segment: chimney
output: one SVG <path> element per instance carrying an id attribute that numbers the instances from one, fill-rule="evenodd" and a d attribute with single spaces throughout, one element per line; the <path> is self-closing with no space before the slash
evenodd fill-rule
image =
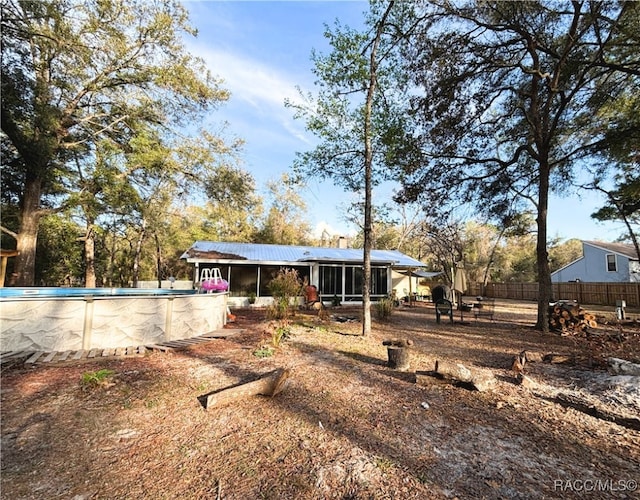
<path id="1" fill-rule="evenodd" d="M 337 240 L 337 247 L 341 249 L 344 249 L 348 248 L 348 240 L 346 237 L 340 236 Z"/>

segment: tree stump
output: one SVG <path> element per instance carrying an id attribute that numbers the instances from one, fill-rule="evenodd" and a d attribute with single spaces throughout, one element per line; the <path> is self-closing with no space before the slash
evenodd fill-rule
<path id="1" fill-rule="evenodd" d="M 391 346 L 387 346 L 388 358 L 388 367 L 394 369 L 401 371 L 405 371 L 409 369 L 410 362 L 409 355 L 409 349 L 406 347 Z"/>

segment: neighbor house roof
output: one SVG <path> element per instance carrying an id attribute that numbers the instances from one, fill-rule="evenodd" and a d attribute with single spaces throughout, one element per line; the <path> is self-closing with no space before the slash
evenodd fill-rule
<path id="1" fill-rule="evenodd" d="M 632 244 L 618 243 L 612 243 L 597 241 L 583 241 L 583 243 L 605 250 L 609 252 L 616 253 L 631 259 L 638 259 L 638 256 L 636 252 L 635 248 Z"/>
<path id="2" fill-rule="evenodd" d="M 356 263 L 363 262 L 363 249 L 337 248 L 244 243 L 201 241 L 197 241 L 180 257 L 190 262 L 220 262 L 283 263 L 336 262 L 345 262 Z M 406 268 L 424 268 L 425 264 L 396 250 L 371 250 L 371 264 L 387 264 L 393 267 Z"/>
<path id="3" fill-rule="evenodd" d="M 583 247 L 583 255 L 577 259 L 556 270 L 551 273 L 551 276 L 561 273 L 578 262 L 585 258 L 584 251 L 584 246 L 587 245 L 597 248 L 604 251 L 618 254 L 633 260 L 637 260 L 638 258 L 635 248 L 632 244 L 617 243 L 613 243 L 598 241 L 591 241 L 581 240 Z"/>

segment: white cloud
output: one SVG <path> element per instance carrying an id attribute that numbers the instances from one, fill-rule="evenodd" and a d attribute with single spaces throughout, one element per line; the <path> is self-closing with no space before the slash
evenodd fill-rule
<path id="1" fill-rule="evenodd" d="M 325 238 L 328 234 L 329 238 L 337 236 L 354 236 L 356 232 L 347 230 L 344 227 L 340 228 L 336 228 L 324 220 L 320 220 L 322 221 L 317 222 L 313 230 L 312 234 L 315 239 L 321 239 L 326 230 Z"/>
<path id="2" fill-rule="evenodd" d="M 198 54 L 206 63 L 212 74 L 224 80 L 222 86 L 231 92 L 231 102 L 237 107 L 245 108 L 245 113 L 259 117 L 261 122 L 269 122 L 274 126 L 278 126 L 297 141 L 312 145 L 312 139 L 305 129 L 302 121 L 294 120 L 292 110 L 284 107 L 286 98 L 296 103 L 299 99 L 299 93 L 296 87 L 300 82 L 281 71 L 261 61 L 249 58 L 244 55 L 228 51 L 202 46 L 193 46 L 192 52 Z"/>

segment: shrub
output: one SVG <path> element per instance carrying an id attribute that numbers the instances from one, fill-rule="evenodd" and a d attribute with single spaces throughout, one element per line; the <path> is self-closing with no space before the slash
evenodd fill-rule
<path id="1" fill-rule="evenodd" d="M 384 320 L 390 317 L 393 311 L 394 307 L 394 301 L 390 298 L 384 298 L 379 300 L 376 304 L 376 315 L 379 320 Z"/>
<path id="2" fill-rule="evenodd" d="M 81 386 L 84 388 L 88 388 L 95 387 L 106 384 L 108 379 L 116 372 L 106 369 L 102 369 L 94 372 L 87 372 L 82 375 L 81 382 Z"/>
<path id="3" fill-rule="evenodd" d="M 297 298 L 303 293 L 303 284 L 296 270 L 284 268 L 278 272 L 276 277 L 270 281 L 267 287 L 273 298 L 274 302 L 267 310 L 268 317 L 275 319 L 286 319 L 292 314 Z"/>
<path id="4" fill-rule="evenodd" d="M 263 346 L 258 349 L 256 349 L 253 353 L 253 355 L 259 358 L 264 358 L 272 356 L 276 350 L 272 347 L 268 346 Z"/>
<path id="5" fill-rule="evenodd" d="M 289 327 L 285 325 L 280 325 L 282 326 L 277 327 L 274 332 L 272 336 L 272 343 L 275 348 L 279 347 L 282 341 L 288 339 L 290 336 L 291 332 Z"/>

